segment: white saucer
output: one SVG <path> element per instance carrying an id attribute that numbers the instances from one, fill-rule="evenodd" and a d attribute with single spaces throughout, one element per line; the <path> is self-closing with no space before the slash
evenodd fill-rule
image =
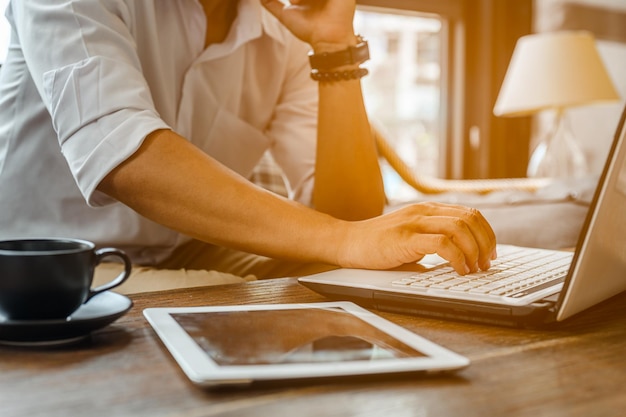
<path id="1" fill-rule="evenodd" d="M 130 310 L 133 304 L 129 298 L 123 295 L 109 291 L 100 294 L 94 297 L 65 319 L 43 320 L 12 320 L 0 315 L 0 344 L 18 346 L 53 346 L 73 343 L 87 337 L 92 331 L 104 327 L 113 322 Z"/>

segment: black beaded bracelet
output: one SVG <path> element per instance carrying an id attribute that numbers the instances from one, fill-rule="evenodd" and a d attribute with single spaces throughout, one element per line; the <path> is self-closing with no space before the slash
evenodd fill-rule
<path id="1" fill-rule="evenodd" d="M 359 79 L 363 77 L 370 72 L 365 68 L 357 68 L 357 69 L 341 71 L 320 71 L 315 69 L 311 71 L 311 78 L 316 81 L 323 82 L 335 82 L 339 81 Z"/>

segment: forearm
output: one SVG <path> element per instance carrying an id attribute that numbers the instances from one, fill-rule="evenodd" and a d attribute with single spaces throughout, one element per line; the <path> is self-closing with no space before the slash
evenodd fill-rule
<path id="1" fill-rule="evenodd" d="M 295 202 L 280 198 L 251 184 L 200 151 L 183 138 L 170 131 L 158 131 L 148 136 L 139 150 L 130 158 L 105 177 L 98 188 L 132 208 L 145 217 L 197 239 L 250 252 L 278 258 L 336 263 L 336 253 L 329 248 L 327 242 L 337 241 L 344 222 L 307 208 Z"/>
<path id="2" fill-rule="evenodd" d="M 316 167 L 313 203 L 317 210 L 328 213 L 338 218 L 353 220 L 369 218 L 382 213 L 385 198 L 375 145 L 371 135 L 361 91 L 360 82 L 356 80 L 334 82 L 320 82 Z M 359 43 L 353 28 L 355 0 L 292 0 L 287 6 L 278 0 L 261 0 L 266 8 L 275 16 L 297 37 L 310 45 L 316 54 L 337 52 Z M 348 67 L 332 68 L 332 71 L 352 69 L 348 63 Z"/>
<path id="3" fill-rule="evenodd" d="M 319 107 L 316 170 L 313 202 L 316 209 L 331 214 L 335 217 L 352 220 L 369 218 L 381 214 L 383 210 L 385 199 L 383 184 L 379 166 L 377 153 L 362 99 L 360 80 L 350 80 L 337 82 L 324 82 L 319 84 L 320 103 Z"/>
<path id="4" fill-rule="evenodd" d="M 197 239 L 271 257 L 308 262 L 321 262 L 346 267 L 385 269 L 417 261 L 426 253 L 437 253 L 449 260 L 459 273 L 489 267 L 489 259 L 495 258 L 495 235 L 478 211 L 456 206 L 425 204 L 410 206 L 383 216 L 356 222 L 343 221 L 274 195 L 257 187 L 225 168 L 181 137 L 166 129 L 150 134 L 136 153 L 115 169 L 101 181 L 98 189 L 119 200 L 147 218 Z"/>

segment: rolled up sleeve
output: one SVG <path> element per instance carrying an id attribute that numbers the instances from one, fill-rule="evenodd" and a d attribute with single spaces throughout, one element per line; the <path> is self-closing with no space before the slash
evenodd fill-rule
<path id="1" fill-rule="evenodd" d="M 136 151 L 147 134 L 157 129 L 169 127 L 159 117 L 153 107 L 148 88 L 143 81 L 142 75 L 132 66 L 106 57 L 98 56 L 62 68 L 49 71 L 44 74 L 43 81 L 46 102 L 50 103 L 50 111 L 54 128 L 57 133 L 61 149 L 83 194 L 90 204 L 97 205 L 106 204 L 109 198 L 95 190 L 104 176 Z M 122 81 L 119 77 L 118 72 L 126 75 Z"/>
<path id="2" fill-rule="evenodd" d="M 149 133 L 155 130 L 169 128 L 156 111 L 148 85 L 143 75 L 134 40 L 125 2 L 118 0 L 104 2 L 93 0 L 77 1 L 39 0 L 23 0 L 12 4 L 13 18 L 28 68 L 51 118 L 63 154 L 81 192 L 89 204 L 95 206 L 104 205 L 115 201 L 95 189 L 101 180 L 112 170 L 136 151 Z M 55 40 L 50 42 L 42 42 L 42 38 Z"/>

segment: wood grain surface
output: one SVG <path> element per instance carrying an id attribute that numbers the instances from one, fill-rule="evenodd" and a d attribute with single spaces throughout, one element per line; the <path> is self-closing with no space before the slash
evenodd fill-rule
<path id="1" fill-rule="evenodd" d="M 626 294 L 621 295 L 587 311 L 554 329 L 515 329 L 385 313 L 381 315 L 433 341 L 470 358 L 473 364 L 453 375 L 366 379 L 351 381 L 281 385 L 217 391 L 203 390 L 189 382 L 143 317 L 142 312 L 146 307 L 219 305 L 264 303 L 318 302 L 327 300 L 301 286 L 294 279 L 278 279 L 241 284 L 148 293 L 132 296 L 134 307 L 127 315 L 78 344 L 54 349 L 0 347 L 0 417 L 135 416 L 193 417 L 198 416 L 384 416 L 623 416 L 626 405 Z"/>

